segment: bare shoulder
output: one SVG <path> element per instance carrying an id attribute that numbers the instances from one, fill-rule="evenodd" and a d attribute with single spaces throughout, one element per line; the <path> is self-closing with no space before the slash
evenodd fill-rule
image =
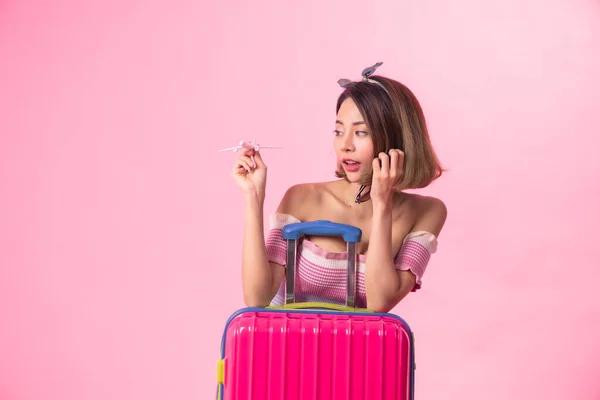
<path id="1" fill-rule="evenodd" d="M 446 221 L 448 212 L 445 203 L 441 200 L 435 197 L 413 194 L 409 194 L 409 198 L 411 203 L 411 207 L 415 213 L 415 224 L 412 231 L 425 231 L 433 233 L 435 236 L 439 236 Z"/>
<path id="2" fill-rule="evenodd" d="M 284 195 L 276 212 L 292 215 L 300 220 L 306 220 L 310 214 L 310 210 L 316 205 L 318 205 L 321 200 L 324 189 L 322 183 L 304 183 L 291 186 Z"/>

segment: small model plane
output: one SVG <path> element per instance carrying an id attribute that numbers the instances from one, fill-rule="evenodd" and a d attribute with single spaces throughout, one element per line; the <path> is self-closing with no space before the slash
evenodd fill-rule
<path id="1" fill-rule="evenodd" d="M 261 149 L 281 149 L 284 147 L 264 146 L 260 146 L 255 144 L 255 137 L 254 137 L 251 142 L 244 141 L 240 141 L 238 146 L 223 149 L 219 150 L 219 152 L 230 151 L 237 152 L 238 150 L 243 148 L 251 150 L 258 151 Z"/>

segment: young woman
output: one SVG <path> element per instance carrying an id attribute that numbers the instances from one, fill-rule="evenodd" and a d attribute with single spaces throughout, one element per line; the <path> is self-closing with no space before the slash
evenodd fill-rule
<path id="1" fill-rule="evenodd" d="M 233 177 L 244 194 L 246 207 L 242 259 L 242 275 L 244 298 L 247 306 L 282 305 L 285 297 L 285 281 L 286 243 L 282 238 L 282 229 L 286 224 L 303 221 L 326 220 L 356 226 L 362 230 L 362 241 L 357 244 L 358 262 L 356 306 L 379 312 L 389 312 L 410 292 L 420 288 L 422 277 L 430 257 L 436 250 L 438 238 L 446 219 L 447 212 L 444 203 L 436 198 L 406 193 L 405 189 L 423 188 L 439 177 L 443 171 L 431 145 L 422 109 L 414 94 L 400 82 L 380 76 L 371 76 L 379 64 L 364 70 L 362 80 L 355 82 L 344 80 L 338 82 L 344 89 L 337 102 L 333 143 L 337 158 L 336 180 L 327 182 L 298 184 L 287 190 L 276 212 L 270 217 L 270 231 L 265 241 L 263 226 L 263 213 L 267 168 L 259 152 L 248 150 L 240 155 L 233 169 Z M 332 237 L 304 237 L 299 244 L 296 275 L 296 302 L 315 301 L 344 304 L 345 298 L 347 256 L 343 239 Z"/>

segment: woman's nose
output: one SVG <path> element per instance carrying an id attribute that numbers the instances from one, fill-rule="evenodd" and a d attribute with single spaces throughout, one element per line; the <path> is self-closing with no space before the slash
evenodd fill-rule
<path id="1" fill-rule="evenodd" d="M 341 148 L 341 150 L 345 152 L 354 151 L 354 146 L 352 138 L 349 134 L 342 139 Z"/>

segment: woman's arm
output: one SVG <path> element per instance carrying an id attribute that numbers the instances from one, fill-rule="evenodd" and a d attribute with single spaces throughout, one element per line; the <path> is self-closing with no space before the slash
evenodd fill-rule
<path id="1" fill-rule="evenodd" d="M 269 304 L 276 294 L 285 275 L 286 269 L 284 265 L 268 261 L 264 232 L 263 197 L 246 197 L 246 209 L 242 256 L 242 274 L 244 298 L 247 305 L 261 307 Z M 311 192 L 309 185 L 295 185 L 288 189 L 282 199 L 277 209 L 277 213 L 290 214 L 300 219 L 303 215 L 303 209 Z"/>
<path id="2" fill-rule="evenodd" d="M 276 294 L 284 274 L 285 270 L 283 266 L 268 261 L 265 243 L 263 219 L 263 201 L 255 196 L 250 196 L 246 198 L 246 207 L 242 254 L 242 282 L 245 304 L 250 307 L 262 307 L 268 305 Z"/>
<path id="3" fill-rule="evenodd" d="M 263 226 L 263 210 L 266 188 L 266 182 L 267 168 L 259 152 L 252 150 L 246 150 L 239 155 L 234 166 L 232 173 L 234 179 L 244 195 L 245 205 L 245 214 L 242 253 L 242 283 L 244 299 L 247 306 L 254 307 L 267 306 L 276 294 L 283 275 L 283 267 L 268 261 Z"/>
<path id="4" fill-rule="evenodd" d="M 414 288 L 416 277 L 411 271 L 398 271 L 394 264 L 394 257 L 392 251 L 392 208 L 389 202 L 384 204 L 374 203 L 373 216 L 369 248 L 366 264 L 367 264 L 365 280 L 367 303 L 369 309 L 379 312 L 387 312 L 393 308 Z M 438 236 L 444 224 L 447 213 L 444 203 L 437 199 L 427 197 L 425 210 L 419 210 L 419 216 L 412 231 L 426 231 Z"/>
<path id="5" fill-rule="evenodd" d="M 392 251 L 392 204 L 395 188 L 402 182 L 404 174 L 403 170 L 404 152 L 393 148 L 388 154 L 380 153 L 373 161 L 373 176 L 371 192 L 371 197 L 373 204 L 373 214 L 365 280 L 367 303 L 367 308 L 381 312 L 388 312 L 413 289 L 416 279 L 415 275 L 408 271 L 398 271 L 395 266 Z M 424 197 L 417 211 L 417 219 L 413 231 L 422 230 L 427 231 L 437 236 L 441 230 L 446 218 L 446 209 L 444 203 L 437 199 Z"/>
<path id="6" fill-rule="evenodd" d="M 392 207 L 387 205 L 378 206 L 374 205 L 371 230 L 369 242 L 369 250 L 367 254 L 365 279 L 367 308 L 377 312 L 387 312 L 395 306 L 410 290 L 414 284 L 414 276 L 410 274 L 399 274 L 395 267 L 392 252 Z"/>

